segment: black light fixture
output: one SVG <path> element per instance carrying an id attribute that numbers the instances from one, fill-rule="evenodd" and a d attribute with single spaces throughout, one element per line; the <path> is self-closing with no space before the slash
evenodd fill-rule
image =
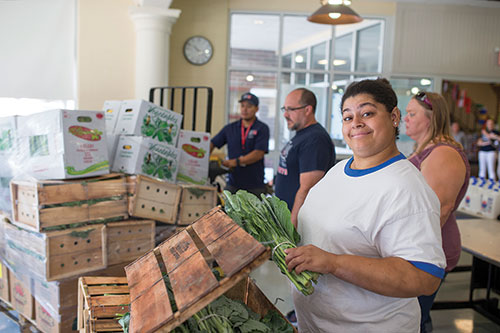
<path id="1" fill-rule="evenodd" d="M 357 23 L 363 20 L 357 13 L 348 6 L 351 2 L 350 0 L 320 0 L 322 6 L 306 19 L 309 21 L 315 23 L 335 25 Z"/>

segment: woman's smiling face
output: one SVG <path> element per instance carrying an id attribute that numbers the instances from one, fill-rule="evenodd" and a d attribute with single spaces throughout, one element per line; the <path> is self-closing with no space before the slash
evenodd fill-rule
<path id="1" fill-rule="evenodd" d="M 345 141 L 353 151 L 355 158 L 372 158 L 391 149 L 394 149 L 395 143 L 395 130 L 399 123 L 400 117 L 399 112 L 397 108 L 388 112 L 383 104 L 376 102 L 374 98 L 369 94 L 362 93 L 348 98 L 344 101 L 342 112 L 342 130 Z"/>

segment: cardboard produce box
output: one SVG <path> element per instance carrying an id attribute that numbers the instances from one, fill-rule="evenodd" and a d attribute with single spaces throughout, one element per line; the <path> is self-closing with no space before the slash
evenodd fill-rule
<path id="1" fill-rule="evenodd" d="M 167 109 L 158 106 L 152 103 L 142 100 L 126 100 L 122 103 L 114 134 L 123 134 L 147 137 L 161 143 L 176 146 L 177 140 L 181 127 L 182 115 Z"/>
<path id="2" fill-rule="evenodd" d="M 178 143 L 178 147 L 180 151 L 180 159 L 179 170 L 177 176 L 178 181 L 200 185 L 206 185 L 208 182 L 210 146 L 210 133 L 181 130 L 180 133 Z"/>
<path id="3" fill-rule="evenodd" d="M 39 302 L 35 300 L 35 314 L 36 320 L 35 322 L 37 329 L 44 333 L 64 333 L 71 332 L 77 330 L 73 330 L 73 325 L 77 317 L 77 306 L 75 305 L 65 308 L 62 312 L 60 316 L 60 320 L 58 320 L 51 315 Z"/>
<path id="4" fill-rule="evenodd" d="M 108 135 L 115 134 L 115 128 L 119 117 L 119 113 L 121 109 L 122 101 L 120 100 L 108 100 L 104 102 L 102 110 L 103 110 L 105 114 L 106 134 Z"/>
<path id="5" fill-rule="evenodd" d="M 10 290 L 9 275 L 9 271 L 6 265 L 4 265 L 0 260 L 0 299 L 4 301 L 5 302 L 10 303 Z"/>
<path id="6" fill-rule="evenodd" d="M 22 172 L 38 179 L 64 179 L 77 178 L 101 175 L 109 173 L 109 162 L 106 142 L 104 113 L 99 111 L 65 110 L 60 109 L 46 111 L 19 118 L 18 123 L 19 145 L 19 154 L 23 163 Z"/>
<path id="7" fill-rule="evenodd" d="M 35 301 L 30 291 L 32 286 L 30 285 L 31 279 L 26 275 L 19 272 L 15 272 L 10 271 L 9 280 L 10 278 L 10 286 L 11 304 L 14 309 L 28 319 L 35 319 Z"/>
<path id="8" fill-rule="evenodd" d="M 114 172 L 121 172 L 131 174 L 140 174 L 174 183 L 175 183 L 179 165 L 179 160 L 180 154 L 177 148 L 164 144 L 158 143 L 153 140 L 136 136 L 120 136 L 117 150 L 113 166 Z"/>
<path id="9" fill-rule="evenodd" d="M 11 178 L 16 175 L 16 172 L 18 168 L 16 161 L 18 161 L 17 138 L 17 128 L 18 116 L 11 116 L 7 117 L 0 117 L 0 158 L 1 162 L 0 173 L 0 177 L 4 177 Z"/>

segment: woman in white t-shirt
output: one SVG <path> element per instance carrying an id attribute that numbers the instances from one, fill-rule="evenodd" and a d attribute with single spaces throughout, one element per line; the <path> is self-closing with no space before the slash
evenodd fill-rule
<path id="1" fill-rule="evenodd" d="M 398 150 L 395 143 L 401 118 L 395 93 L 386 79 L 360 81 L 350 85 L 343 96 L 341 106 L 344 139 L 353 151 L 353 158 L 338 163 L 311 189 L 298 215 L 298 230 L 302 237 L 301 247 L 286 250 L 288 269 L 300 272 L 308 270 L 322 273 L 312 295 L 306 297 L 296 290 L 292 290 L 300 332 L 418 332 L 420 325 L 420 308 L 416 297 L 423 294 L 430 295 L 436 290 L 444 273 L 445 259 L 441 244 L 439 200 L 420 173 Z"/>

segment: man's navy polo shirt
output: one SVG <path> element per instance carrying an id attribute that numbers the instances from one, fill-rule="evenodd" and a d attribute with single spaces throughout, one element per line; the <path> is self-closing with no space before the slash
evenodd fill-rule
<path id="1" fill-rule="evenodd" d="M 244 149 L 241 140 L 241 120 L 226 125 L 211 141 L 215 147 L 220 148 L 227 143 L 228 158 L 233 159 L 247 154 L 254 150 L 261 150 L 268 153 L 269 131 L 269 127 L 264 123 L 256 119 L 249 130 L 245 143 Z M 228 184 L 240 189 L 252 189 L 259 188 L 264 186 L 264 159 L 244 167 L 236 167 L 232 172 L 228 174 Z"/>

